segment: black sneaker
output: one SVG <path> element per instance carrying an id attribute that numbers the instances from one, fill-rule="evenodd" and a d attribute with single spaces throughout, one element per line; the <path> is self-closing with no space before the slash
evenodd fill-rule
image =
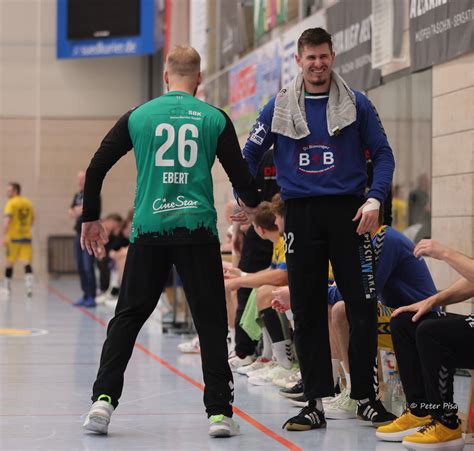
<path id="1" fill-rule="evenodd" d="M 371 421 L 373 426 L 377 427 L 386 425 L 394 421 L 397 417 L 393 414 L 387 411 L 384 406 L 380 400 L 371 400 L 363 404 L 357 406 L 357 418 L 366 421 Z"/>
<path id="2" fill-rule="evenodd" d="M 298 415 L 293 417 L 288 420 L 283 424 L 282 429 L 285 429 L 289 431 L 305 431 L 313 429 L 326 428 L 326 422 L 324 412 L 317 409 L 315 403 L 313 403 L 305 407 L 300 411 Z"/>
<path id="3" fill-rule="evenodd" d="M 302 396 L 304 392 L 303 382 L 304 381 L 300 380 L 293 387 L 289 388 L 283 388 L 279 390 L 279 394 L 284 397 L 289 398 L 297 398 Z"/>

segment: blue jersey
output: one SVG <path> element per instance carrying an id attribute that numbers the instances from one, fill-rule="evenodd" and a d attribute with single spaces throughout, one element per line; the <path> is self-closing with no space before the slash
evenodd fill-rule
<path id="1" fill-rule="evenodd" d="M 364 196 L 367 179 L 366 159 L 363 151 L 368 148 L 374 167 L 374 179 L 367 197 L 374 197 L 383 203 L 389 190 L 394 169 L 393 155 L 377 113 L 370 101 L 360 92 L 354 91 L 356 98 L 356 121 L 343 129 L 339 135 L 331 137 L 328 132 L 326 113 L 328 95 L 306 95 L 305 100 L 306 119 L 310 133 L 307 137 L 297 140 L 270 132 L 276 98 L 271 99 L 261 112 L 244 148 L 244 156 L 249 164 L 251 172 L 255 175 L 260 161 L 265 151 L 274 145 L 274 160 L 277 170 L 277 182 L 281 189 L 281 194 L 283 199 L 331 195 L 349 195 Z"/>
<path id="2" fill-rule="evenodd" d="M 384 228 L 385 236 L 378 261 L 376 267 L 376 288 L 383 303 L 389 307 L 394 308 L 414 303 L 436 294 L 437 290 L 428 268 L 424 259 L 415 257 L 413 253 L 414 245 L 407 237 L 398 231 L 390 227 Z M 375 246 L 377 238 L 377 234 L 373 241 Z"/>
<path id="3" fill-rule="evenodd" d="M 384 305 L 393 308 L 409 305 L 429 297 L 437 293 L 436 288 L 428 268 L 423 258 L 416 258 L 413 254 L 414 245 L 405 235 L 390 227 L 382 227 L 372 240 L 375 252 L 378 256 L 376 266 L 376 288 L 378 297 Z M 334 285 L 328 289 L 328 301 L 331 305 L 344 298 Z"/>

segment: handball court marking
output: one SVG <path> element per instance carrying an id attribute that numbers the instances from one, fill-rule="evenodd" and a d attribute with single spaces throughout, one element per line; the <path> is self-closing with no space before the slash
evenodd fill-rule
<path id="1" fill-rule="evenodd" d="M 256 420 L 248 414 L 234 405 L 233 407 L 234 413 L 252 426 L 259 430 L 264 434 L 278 442 L 290 451 L 302 451 L 302 449 L 290 441 L 279 435 Z M 160 357 L 152 352 L 140 343 L 136 342 L 134 346 L 136 348 L 175 374 L 193 385 L 200 390 L 204 392 L 204 386 L 194 379 L 182 372 Z M 51 285 L 48 284 L 48 290 L 54 294 L 58 298 L 62 301 L 72 306 L 73 300 Z M 76 309 L 82 312 L 82 313 L 102 326 L 107 328 L 107 322 L 99 318 L 84 307 L 79 307 Z"/>

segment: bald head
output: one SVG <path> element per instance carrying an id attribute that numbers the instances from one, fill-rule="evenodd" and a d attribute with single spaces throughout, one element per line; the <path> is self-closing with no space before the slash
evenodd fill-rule
<path id="1" fill-rule="evenodd" d="M 166 67 L 164 75 L 164 80 L 170 91 L 174 91 L 175 90 L 188 92 L 194 95 L 197 89 L 197 87 L 201 82 L 200 62 L 201 60 L 199 53 L 193 48 L 189 46 L 177 46 L 169 52 L 166 62 Z"/>
<path id="2" fill-rule="evenodd" d="M 169 75 L 177 75 L 181 77 L 189 77 L 197 76 L 200 71 L 200 65 L 201 59 L 199 54 L 193 47 L 187 46 L 177 46 L 169 52 L 166 62 L 166 70 Z"/>

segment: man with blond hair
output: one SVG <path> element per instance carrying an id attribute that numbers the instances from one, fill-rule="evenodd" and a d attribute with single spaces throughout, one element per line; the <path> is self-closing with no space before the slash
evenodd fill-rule
<path id="1" fill-rule="evenodd" d="M 84 424 L 85 429 L 106 435 L 111 415 L 118 403 L 123 387 L 123 376 L 139 331 L 156 306 L 171 269 L 174 264 L 181 278 L 200 341 L 203 374 L 205 383 L 204 402 L 210 422 L 209 435 L 214 436 L 230 436 L 238 433 L 238 426 L 232 418 L 233 385 L 232 374 L 228 364 L 226 307 L 223 275 L 217 230 L 217 215 L 214 207 L 211 168 L 217 156 L 226 171 L 243 208 L 254 207 L 258 204 L 258 192 L 241 153 L 234 127 L 225 112 L 193 97 L 201 81 L 200 56 L 192 47 L 178 46 L 168 54 L 164 78 L 169 92 L 126 113 L 107 134 L 93 158 L 86 173 L 82 234 L 82 246 L 99 257 L 103 252 L 105 233 L 98 219 L 98 202 L 103 179 L 110 168 L 133 147 L 137 166 L 137 179 L 132 230 L 121 289 L 114 318 L 110 321 L 102 353 L 99 371 L 93 387 L 92 406 Z"/>

